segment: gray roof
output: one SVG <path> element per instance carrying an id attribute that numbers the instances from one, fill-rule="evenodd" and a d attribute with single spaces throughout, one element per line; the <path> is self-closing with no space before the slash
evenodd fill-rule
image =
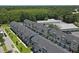
<path id="1" fill-rule="evenodd" d="M 53 53 L 51 52 L 56 53 L 63 53 L 68 52 L 68 51 L 56 45 L 52 42 L 48 40 L 41 36 L 36 33 L 23 25 L 23 24 L 16 22 L 11 22 L 10 26 L 11 25 L 12 25 L 16 27 L 17 29 L 15 30 L 23 31 L 23 33 L 26 37 L 30 37 L 29 38 L 33 35 L 35 35 L 35 36 L 30 40 L 37 42 L 38 44 L 41 48 L 44 47 L 46 48 L 49 53 Z M 36 35 L 34 34 L 36 34 L 38 35 Z"/>
<path id="2" fill-rule="evenodd" d="M 63 31 L 68 31 L 72 32 L 79 31 L 79 28 L 72 28 L 70 29 L 60 29 Z"/>
<path id="3" fill-rule="evenodd" d="M 38 43 L 39 47 L 43 47 L 46 48 L 48 53 L 67 53 L 68 51 L 58 46 L 52 42 L 46 39 L 45 38 L 38 35 L 32 38 L 33 41 Z"/>
<path id="4" fill-rule="evenodd" d="M 60 37 L 64 36 L 65 38 L 66 39 L 70 41 L 75 41 L 73 40 L 77 41 L 75 42 L 79 44 L 79 38 L 70 34 L 67 34 L 61 31 L 61 30 L 52 29 L 51 28 L 50 33 L 54 33 L 53 32 L 59 37 Z"/>
<path id="5" fill-rule="evenodd" d="M 51 29 L 49 32 L 53 35 L 52 33 L 55 33 L 57 35 L 55 36 L 62 37 L 62 36 L 66 37 L 67 40 L 72 41 L 77 41 L 75 42 L 79 44 L 79 38 L 72 35 L 67 34 L 63 32 L 62 31 L 62 30 L 52 28 L 48 28 L 42 24 L 36 23 L 35 21 L 36 26 L 41 28 L 38 29 L 44 29 L 42 28 Z M 24 20 L 25 23 L 27 23 L 31 22 L 30 25 L 31 23 L 32 25 L 32 21 L 28 20 Z M 76 29 L 68 29 L 69 31 L 72 30 L 78 30 L 78 28 Z M 34 23 L 34 22 L 33 21 L 33 23 Z"/>

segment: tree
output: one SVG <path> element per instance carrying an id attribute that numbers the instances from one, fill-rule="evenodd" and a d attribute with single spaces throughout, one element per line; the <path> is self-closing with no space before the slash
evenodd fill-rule
<path id="1" fill-rule="evenodd" d="M 23 22 L 26 18 L 26 14 L 22 12 L 20 16 L 20 21 Z"/>
<path id="2" fill-rule="evenodd" d="M 21 53 L 23 50 L 21 46 L 20 49 Z"/>
<path id="3" fill-rule="evenodd" d="M 2 46 L 4 44 L 4 40 L 2 35 L 0 35 L 0 42 Z"/>
<path id="4" fill-rule="evenodd" d="M 56 14 L 54 14 L 53 17 L 54 19 L 58 19 L 58 15 Z"/>
<path id="5" fill-rule="evenodd" d="M 64 15 L 63 17 L 63 21 L 69 23 L 74 23 L 76 19 L 76 16 L 74 15 Z"/>
<path id="6" fill-rule="evenodd" d="M 45 17 L 45 20 L 48 20 L 48 17 Z"/>
<path id="7" fill-rule="evenodd" d="M 34 16 L 32 16 L 32 20 L 35 21 L 36 21 L 36 17 Z"/>
<path id="8" fill-rule="evenodd" d="M 18 45 L 18 41 L 16 41 L 16 45 Z"/>

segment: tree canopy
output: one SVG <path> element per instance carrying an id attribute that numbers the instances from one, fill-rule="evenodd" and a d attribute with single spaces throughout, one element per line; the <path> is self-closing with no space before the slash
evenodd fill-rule
<path id="1" fill-rule="evenodd" d="M 12 21 L 21 21 L 21 23 L 24 19 L 28 18 L 27 19 L 34 21 L 41 20 L 47 20 L 49 18 L 60 19 L 66 22 L 71 23 L 69 22 L 74 22 L 75 20 L 73 19 L 76 19 L 76 20 L 77 22 L 79 18 L 77 14 L 76 16 L 78 17 L 75 18 L 73 14 L 72 15 L 72 10 L 73 12 L 75 8 L 78 8 L 78 6 L 1 6 L 0 9 L 0 23 L 10 23 Z"/>

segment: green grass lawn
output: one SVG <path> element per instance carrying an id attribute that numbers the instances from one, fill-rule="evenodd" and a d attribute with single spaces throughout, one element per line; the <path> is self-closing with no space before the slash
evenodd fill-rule
<path id="1" fill-rule="evenodd" d="M 21 53 L 30 53 L 31 52 L 30 48 L 24 46 L 23 44 L 19 39 L 17 35 L 13 33 L 14 32 L 10 29 L 9 25 L 5 24 L 7 25 L 2 25 L 3 29 L 5 29 L 5 30 L 13 42 Z M 15 43 L 18 42 L 18 44 Z"/>

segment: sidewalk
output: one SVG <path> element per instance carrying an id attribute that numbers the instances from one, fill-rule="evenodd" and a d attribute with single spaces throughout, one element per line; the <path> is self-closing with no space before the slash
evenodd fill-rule
<path id="1" fill-rule="evenodd" d="M 4 53 L 4 51 L 2 47 L 0 47 L 0 53 Z"/>
<path id="2" fill-rule="evenodd" d="M 23 46 L 23 52 L 26 52 L 26 51 L 29 52 L 29 50 L 27 50 L 28 48 L 13 31 L 11 31 L 10 27 L 7 26 L 3 28 L 2 26 L 3 29 L 5 34 L 5 32 L 8 38 L 11 38 L 8 36 L 8 33 L 5 31 L 5 28 L 10 29 L 9 31 L 10 31 L 10 33 L 12 33 L 12 35 L 14 35 L 14 38 L 16 37 L 18 41 L 19 44 L 21 43 L 21 45 L 18 45 L 18 46 L 15 45 L 16 43 L 15 43 L 16 39 L 15 39 L 15 41 L 13 39 L 10 39 L 14 43 L 14 45 L 17 49 L 20 49 L 19 46 Z M 30 53 L 33 53 L 31 50 Z M 18 47 L 18 48 L 17 47 Z M 26 49 L 26 50 L 25 49 Z"/>
<path id="3" fill-rule="evenodd" d="M 8 50 L 13 50 L 13 52 L 17 51 L 19 54 L 20 52 L 15 45 L 6 32 L 3 28 L 2 28 L 4 32 L 7 36 L 8 37 L 4 37 L 5 41 L 5 45 L 6 45 Z M 12 46 L 13 44 L 14 48 Z"/>

